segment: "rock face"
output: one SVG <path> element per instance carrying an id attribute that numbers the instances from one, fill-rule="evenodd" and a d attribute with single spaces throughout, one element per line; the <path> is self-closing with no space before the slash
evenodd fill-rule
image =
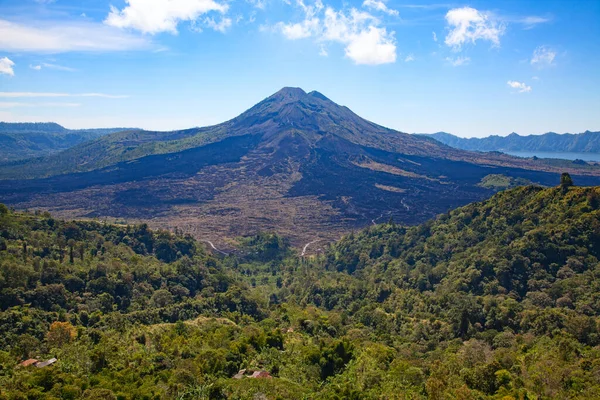
<path id="1" fill-rule="evenodd" d="M 290 237 L 295 245 L 301 245 L 317 239 L 335 239 L 343 233 L 392 218 L 398 223 L 415 224 L 456 207 L 489 197 L 494 191 L 480 184 L 485 177 L 493 174 L 545 185 L 558 185 L 561 168 L 498 154 L 478 154 L 451 148 L 431 139 L 394 131 L 365 120 L 317 92 L 307 93 L 297 88 L 285 88 L 230 121 L 211 127 L 164 133 L 140 131 L 119 132 L 73 148 L 55 157 L 0 169 L 0 176 L 11 180 L 0 181 L 0 200 L 18 208 L 47 209 L 62 217 L 99 217 L 131 222 L 144 220 L 155 226 L 177 227 L 227 249 L 225 239 L 267 230 Z M 585 164 L 569 171 L 579 185 L 600 184 L 599 171 Z M 22 176 L 34 179 L 14 179 Z"/>

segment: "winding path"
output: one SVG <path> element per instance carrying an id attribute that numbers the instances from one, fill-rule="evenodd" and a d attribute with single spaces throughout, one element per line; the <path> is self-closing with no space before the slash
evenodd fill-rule
<path id="1" fill-rule="evenodd" d="M 217 248 L 211 241 L 207 240 L 202 240 L 203 242 L 208 243 L 211 247 L 212 249 L 221 254 L 225 256 L 228 256 L 229 254 L 222 251 Z"/>
<path id="2" fill-rule="evenodd" d="M 410 211 L 410 207 L 405 203 L 404 199 L 405 198 L 401 199 L 401 204 L 405 207 L 407 211 Z"/>
<path id="3" fill-rule="evenodd" d="M 371 220 L 371 221 L 374 226 L 378 224 L 377 223 L 376 221 L 380 219 L 384 216 L 384 213 L 383 213 L 378 217 L 376 218 Z"/>
<path id="4" fill-rule="evenodd" d="M 304 257 L 308 248 L 310 245 L 323 240 L 324 239 L 318 239 L 313 241 L 312 241 L 306 244 L 303 248 L 301 255 L 301 257 Z"/>

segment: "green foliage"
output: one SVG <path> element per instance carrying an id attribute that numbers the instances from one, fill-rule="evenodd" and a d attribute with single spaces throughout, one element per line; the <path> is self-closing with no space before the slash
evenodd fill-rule
<path id="1" fill-rule="evenodd" d="M 564 173 L 561 175 L 560 184 L 561 188 L 565 189 L 569 187 L 573 186 L 573 181 L 571 177 L 568 173 Z"/>
<path id="2" fill-rule="evenodd" d="M 290 254 L 290 246 L 288 240 L 274 233 L 268 233 L 262 232 L 254 236 L 246 237 L 239 239 L 240 247 L 245 254 L 245 258 L 248 260 L 253 260 L 265 262 L 277 260 L 281 260 L 286 256 Z"/>
<path id="3" fill-rule="evenodd" d="M 523 178 L 516 178 L 500 174 L 491 174 L 484 177 L 478 185 L 485 188 L 498 190 L 511 188 L 519 186 L 529 185 L 533 182 Z"/>
<path id="4" fill-rule="evenodd" d="M 151 230 L 146 226 L 117 226 L 85 222 L 61 222 L 48 216 L 6 212 L 0 215 L 0 234 L 7 247 L 0 251 L 0 398 L 179 399 L 274 399 L 303 398 L 326 399 L 542 399 L 565 398 L 592 399 L 600 397 L 600 338 L 598 330 L 600 279 L 600 188 L 551 188 L 525 187 L 501 192 L 488 201 L 463 207 L 417 227 L 398 227 L 392 221 L 346 237 L 328 248 L 324 256 L 308 259 L 295 256 L 284 239 L 268 233 L 241 240 L 240 256 L 215 258 L 203 252 L 192 238 Z M 59 362 L 47 368 L 17 367 L 19 361 L 33 357 L 39 359 L 57 358 Z M 269 372 L 272 378 L 233 378 L 240 370 Z"/>

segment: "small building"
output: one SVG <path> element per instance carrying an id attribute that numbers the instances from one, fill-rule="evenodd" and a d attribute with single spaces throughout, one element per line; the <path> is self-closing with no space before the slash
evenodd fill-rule
<path id="1" fill-rule="evenodd" d="M 20 363 L 19 365 L 23 367 L 28 367 L 34 365 L 35 365 L 40 361 L 36 359 L 29 359 Z"/>
<path id="2" fill-rule="evenodd" d="M 271 379 L 273 378 L 268 371 L 255 371 L 251 376 L 251 378 Z"/>
<path id="3" fill-rule="evenodd" d="M 264 379 L 264 378 L 268 379 L 272 379 L 273 378 L 268 371 L 254 371 L 245 369 L 241 369 L 237 374 L 233 376 L 233 379 L 252 378 Z"/>
<path id="4" fill-rule="evenodd" d="M 38 368 L 43 368 L 51 365 L 57 362 L 57 358 L 53 358 L 46 361 L 37 363 L 34 365 Z"/>

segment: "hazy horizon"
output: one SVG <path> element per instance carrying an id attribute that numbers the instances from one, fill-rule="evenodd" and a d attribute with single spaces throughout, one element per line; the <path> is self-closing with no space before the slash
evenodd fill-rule
<path id="1" fill-rule="evenodd" d="M 592 132 L 598 132 L 588 129 L 581 132 L 561 132 L 551 131 L 539 133 L 521 133 L 517 132 L 503 133 L 496 133 L 484 134 L 477 136 L 464 136 L 454 133 L 445 131 L 429 132 L 409 132 L 399 129 L 391 128 L 401 132 L 413 135 L 429 135 L 437 133 L 445 133 L 462 138 L 469 139 L 487 138 L 488 137 L 495 136 L 506 137 L 514 133 L 515 133 L 521 136 L 540 136 L 549 133 L 554 133 L 559 135 L 572 134 L 581 134 L 587 131 Z M 55 123 L 67 129 L 72 130 L 100 129 L 109 128 L 139 129 L 148 130 L 148 129 L 138 126 L 87 126 L 83 125 L 79 127 L 74 127 L 63 124 L 56 121 L 8 121 L 0 120 L 0 123 Z M 162 132 L 166 132 L 196 128 L 202 128 L 214 125 L 216 124 L 209 125 L 198 125 L 181 127 L 176 129 L 159 129 L 154 131 Z"/>

